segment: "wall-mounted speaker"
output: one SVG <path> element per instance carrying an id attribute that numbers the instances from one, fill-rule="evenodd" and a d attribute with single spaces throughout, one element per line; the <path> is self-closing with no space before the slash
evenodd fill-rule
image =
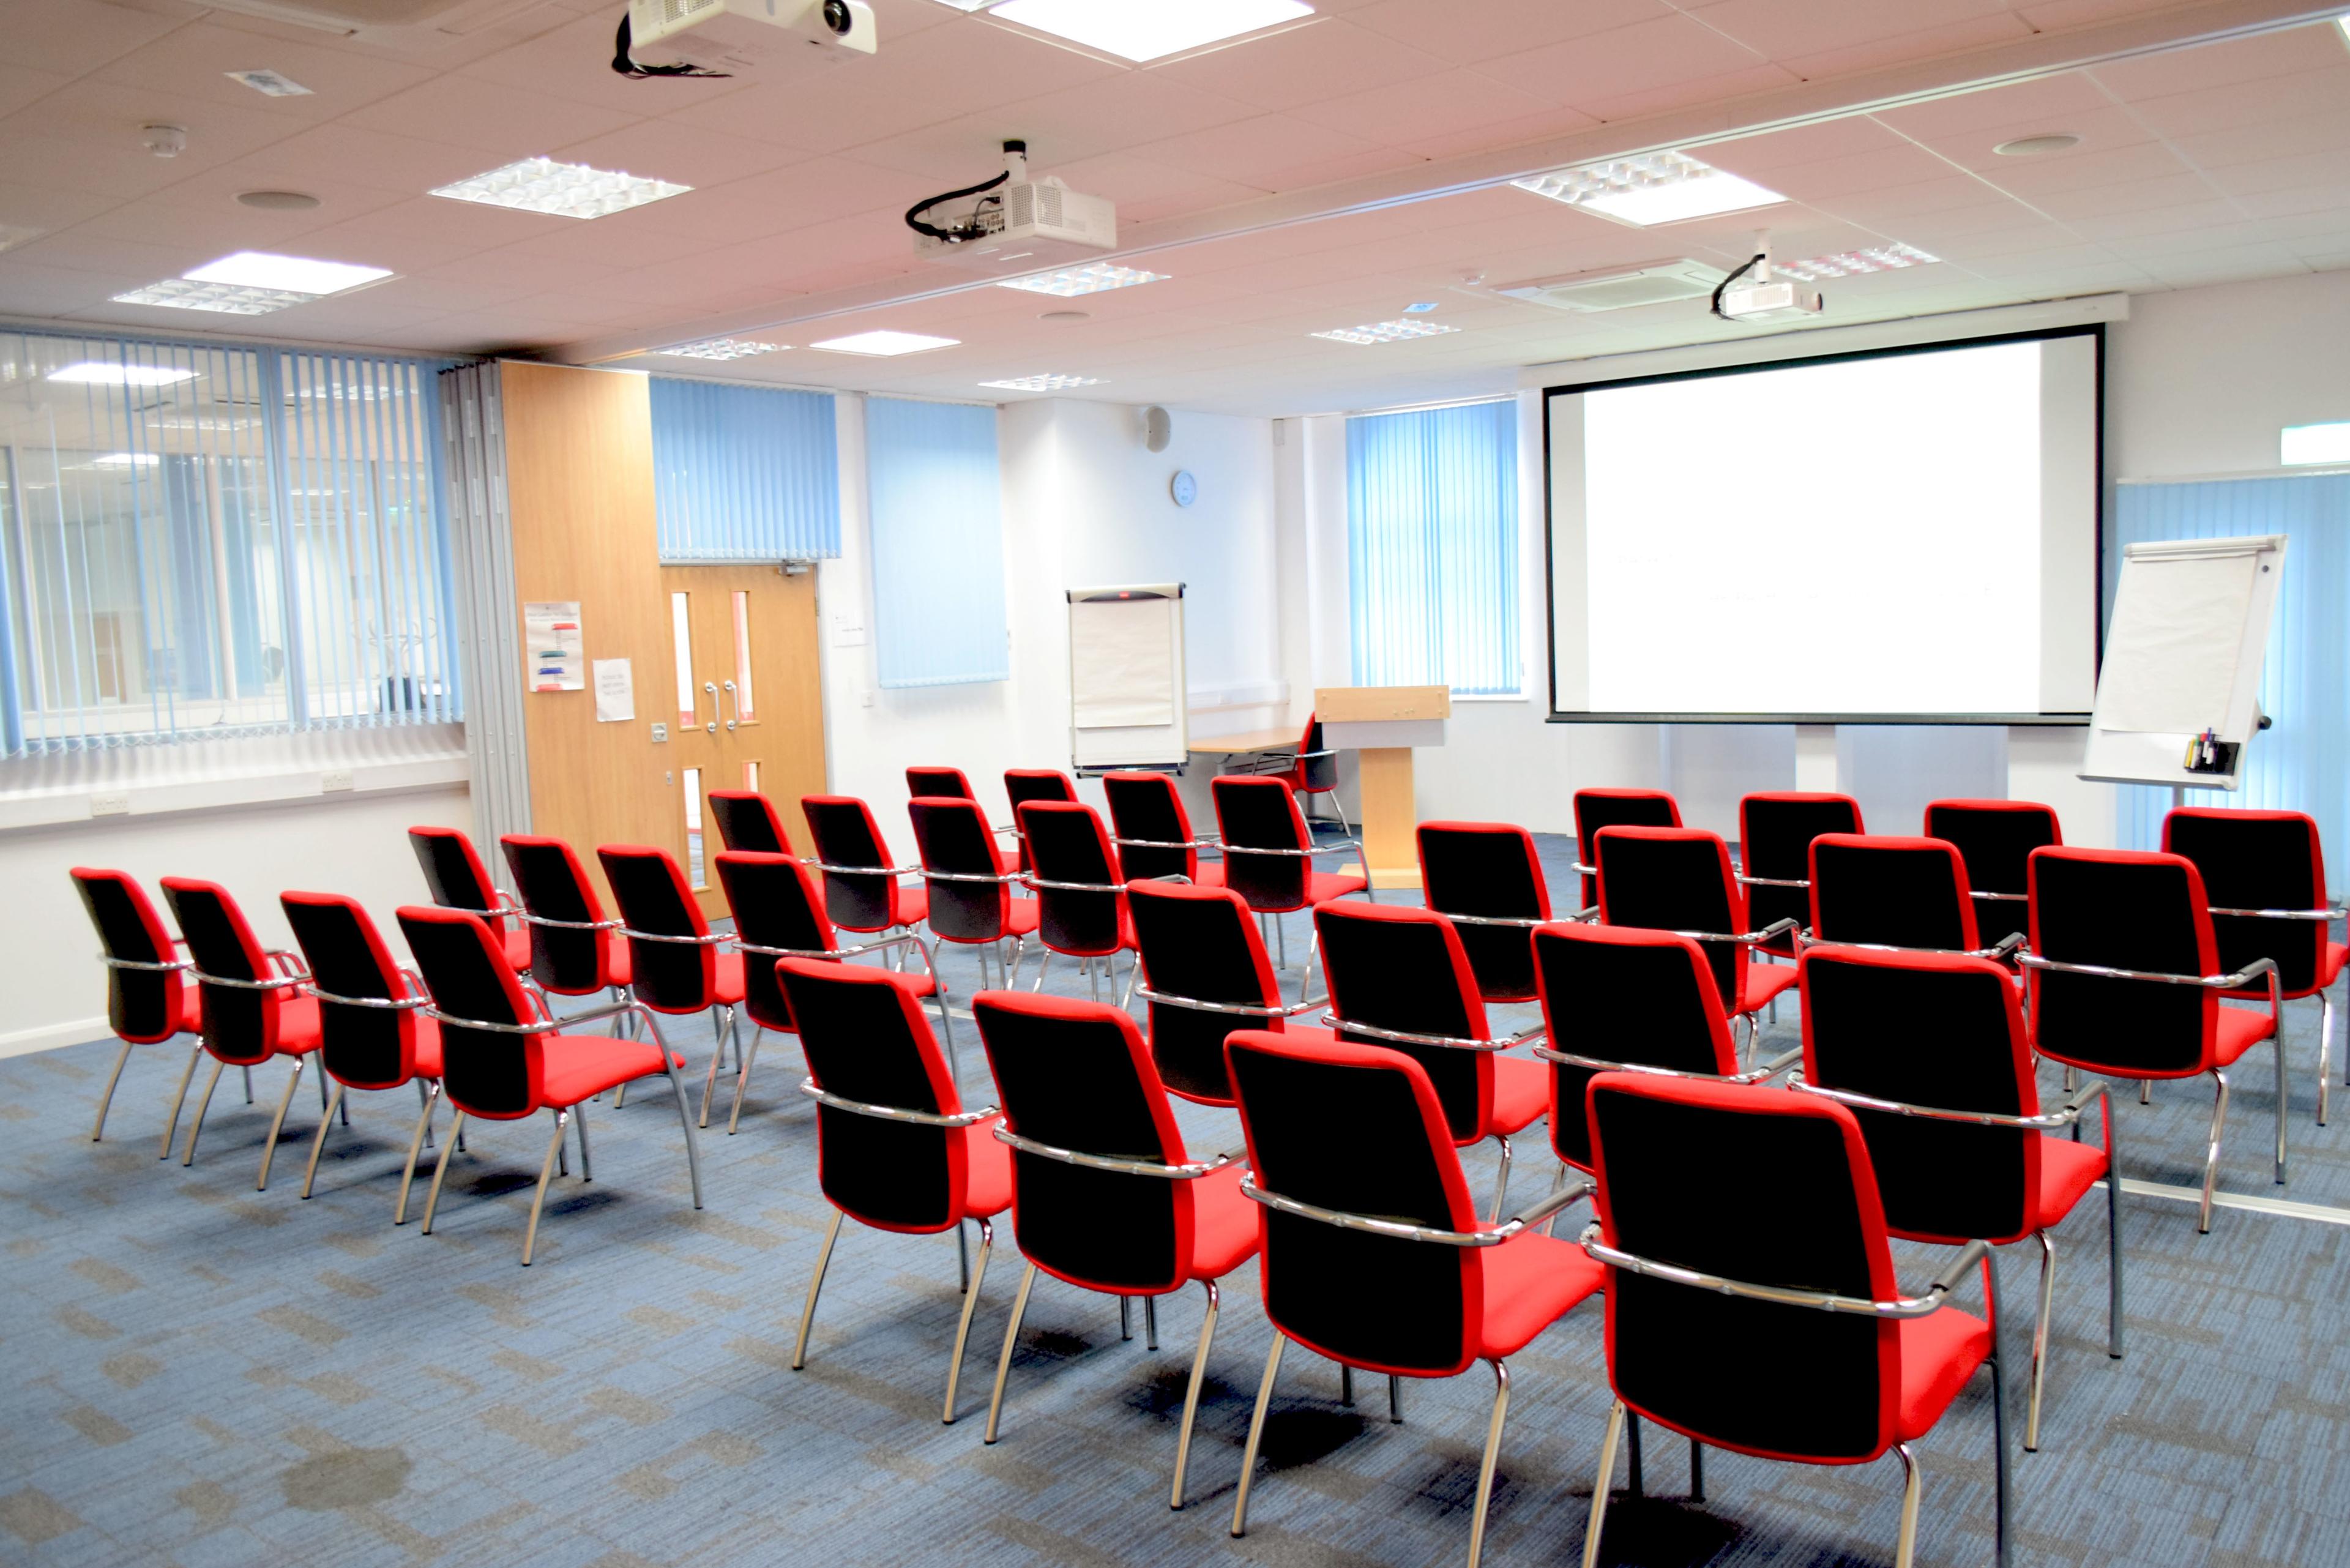
<path id="1" fill-rule="evenodd" d="M 1171 416 L 1167 409 L 1154 405 L 1143 409 L 1144 439 L 1147 450 L 1154 453 L 1166 452 L 1171 441 Z"/>

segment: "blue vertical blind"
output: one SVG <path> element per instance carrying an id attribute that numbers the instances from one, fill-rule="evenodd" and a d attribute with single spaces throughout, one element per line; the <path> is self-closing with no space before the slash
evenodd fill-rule
<path id="1" fill-rule="evenodd" d="M 0 333 L 0 751 L 8 756 L 301 728 L 451 722 L 462 717 L 449 555 L 438 487 L 436 362 L 251 348 Z"/>
<path id="2" fill-rule="evenodd" d="M 1347 501 L 1353 680 L 1359 685 L 1445 685 L 1463 694 L 1517 694 L 1521 690 L 1517 414 L 1514 401 L 1503 401 L 1353 418 L 1347 421 Z"/>
<path id="3" fill-rule="evenodd" d="M 874 397 L 867 400 L 866 423 L 873 559 L 874 632 L 879 683 L 887 689 L 1004 680 L 1010 675 L 996 410 L 991 407 L 922 402 Z"/>
<path id="4" fill-rule="evenodd" d="M 2114 546 L 2107 551 L 2107 607 L 2124 545 L 2151 541 L 2282 534 L 2289 542 L 2264 663 L 2259 701 L 2274 725 L 2250 742 L 2238 792 L 2189 790 L 2189 803 L 2301 811 L 2315 819 L 2328 859 L 2328 880 L 2335 889 L 2350 884 L 2350 474 L 2309 474 L 2197 483 L 2134 483 L 2120 485 Z M 2157 785 L 2120 787 L 2118 837 L 2126 847 L 2157 848 L 2171 792 Z"/>
<path id="5" fill-rule="evenodd" d="M 653 376 L 650 386 L 660 558 L 668 563 L 808 560 L 839 556 L 839 516 L 834 399 L 832 395 Z"/>

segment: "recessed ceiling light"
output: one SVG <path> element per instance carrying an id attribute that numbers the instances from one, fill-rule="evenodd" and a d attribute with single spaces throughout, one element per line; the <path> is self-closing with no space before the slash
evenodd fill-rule
<path id="1" fill-rule="evenodd" d="M 1090 313 L 1083 310 L 1065 309 L 1042 312 L 1037 318 L 1041 321 L 1062 325 L 1071 324 L 1090 319 Z"/>
<path id="2" fill-rule="evenodd" d="M 180 279 L 167 279 L 112 296 L 115 302 L 172 308 L 189 309 L 243 316 L 265 315 L 320 297 L 307 293 Z"/>
<path id="3" fill-rule="evenodd" d="M 430 192 L 434 196 L 580 219 L 597 218 L 690 192 L 690 186 L 536 157 L 522 160 Z"/>
<path id="4" fill-rule="evenodd" d="M 389 269 L 349 264 L 246 251 L 233 254 L 183 274 L 182 277 L 193 282 L 224 284 L 317 296 L 335 294 L 392 275 Z"/>
<path id="5" fill-rule="evenodd" d="M 118 467 L 149 466 L 160 462 L 160 455 L 151 452 L 117 452 L 99 455 L 92 460 L 93 466 Z"/>
<path id="6" fill-rule="evenodd" d="M 321 199 L 310 193 L 286 190 L 255 190 L 239 192 L 234 199 L 240 203 L 256 209 L 273 211 L 296 211 L 315 209 L 321 205 Z"/>
<path id="7" fill-rule="evenodd" d="M 268 69 L 235 70 L 224 73 L 230 78 L 266 96 L 275 97 L 310 96 L 313 91 L 276 71 Z"/>
<path id="8" fill-rule="evenodd" d="M 2047 133 L 2012 140 L 1996 145 L 1992 150 L 1996 154 L 2015 157 L 2026 157 L 2043 155 L 2068 150 L 2080 144 L 2084 137 L 2074 133 Z"/>
<path id="9" fill-rule="evenodd" d="M 1097 262 L 1079 267 L 998 281 L 1001 286 L 1065 297 L 1069 297 L 1165 280 L 1167 275 L 1107 262 Z"/>
<path id="10" fill-rule="evenodd" d="M 1115 5 L 1099 0 L 1006 0 L 991 10 L 989 15 L 1140 63 L 1312 16 L 1315 8 L 1302 0 L 1126 0 Z"/>
<path id="11" fill-rule="evenodd" d="M 1103 379 L 1053 373 L 1047 373 L 979 382 L 983 387 L 1027 391 L 1048 391 L 1087 386 L 1105 384 Z"/>
<path id="12" fill-rule="evenodd" d="M 1432 312 L 1439 308 L 1439 302 L 1423 301 L 1408 304 L 1404 308 L 1406 315 L 1423 314 Z"/>
<path id="13" fill-rule="evenodd" d="M 891 357 L 920 352 L 956 345 L 960 340 L 946 337 L 893 330 L 879 329 L 813 343 L 812 348 L 828 351 L 871 356 Z"/>
<path id="14" fill-rule="evenodd" d="M 1783 194 L 1678 152 L 1666 152 L 1559 171 L 1513 182 L 1515 186 L 1628 225 L 1648 226 L 1746 210 L 1784 202 Z"/>
<path id="15" fill-rule="evenodd" d="M 1448 334 L 1459 331 L 1458 327 L 1430 321 L 1398 319 L 1356 327 L 1312 333 L 1312 337 L 1355 344 L 1375 344 Z"/>
<path id="16" fill-rule="evenodd" d="M 1939 258 L 1909 244 L 1898 243 L 1803 259 L 1793 263 L 1773 263 L 1773 272 L 1808 281 L 1870 274 L 1938 263 Z"/>
<path id="17" fill-rule="evenodd" d="M 789 345 L 721 337 L 673 346 L 653 351 L 663 356 L 685 357 L 723 361 L 750 358 L 785 349 Z"/>
<path id="18" fill-rule="evenodd" d="M 115 386 L 165 386 L 196 379 L 196 370 L 172 367 L 84 361 L 68 365 L 47 373 L 47 380 Z"/>

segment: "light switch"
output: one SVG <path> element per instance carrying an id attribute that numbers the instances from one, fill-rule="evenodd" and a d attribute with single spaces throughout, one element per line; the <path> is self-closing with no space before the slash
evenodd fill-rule
<path id="1" fill-rule="evenodd" d="M 668 723 L 662 722 L 654 722 L 650 726 L 652 743 L 666 743 L 669 738 Z"/>

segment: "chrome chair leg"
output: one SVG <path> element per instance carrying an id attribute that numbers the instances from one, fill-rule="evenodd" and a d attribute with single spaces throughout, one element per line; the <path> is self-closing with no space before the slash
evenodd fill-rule
<path id="1" fill-rule="evenodd" d="M 2326 1124 L 2330 1106 L 2331 1064 L 2335 1010 L 2331 990 L 2319 994 L 2321 1016 L 2318 1066 L 2318 1096 L 2316 1118 L 2319 1127 Z M 103 1108 L 101 1105 L 100 1122 L 102 1127 Z"/>
<path id="2" fill-rule="evenodd" d="M 959 1292 L 967 1294 L 971 1292 L 972 1273 L 966 1231 L 963 1221 L 958 1220 L 955 1228 L 959 1264 Z"/>
<path id="3" fill-rule="evenodd" d="M 960 1375 L 972 1323 L 980 1296 L 992 1250 L 993 1233 L 991 1221 L 983 1218 L 977 1221 L 982 1236 L 982 1244 L 960 1317 L 947 1384 L 942 1418 L 944 1424 L 953 1424 L 956 1417 L 956 1397 Z"/>
<path id="4" fill-rule="evenodd" d="M 1599 1555 L 1606 1512 L 1610 1496 L 1615 1463 L 1627 1411 L 1621 1400 L 1613 1401 L 1604 1428 L 1602 1445 L 1586 1525 L 1583 1568 L 1596 1568 Z"/>
<path id="5" fill-rule="evenodd" d="M 1400 1377 L 1391 1373 L 1388 1377 L 1388 1388 L 1391 1424 L 1402 1424 L 1403 1420 L 1400 1403 L 1401 1392 Z"/>
<path id="6" fill-rule="evenodd" d="M 530 1266 L 534 1253 L 536 1232 L 541 1217 L 546 1192 L 558 1155 L 561 1151 L 568 1130 L 569 1111 L 558 1107 L 555 1112 L 555 1129 L 546 1152 L 530 1210 L 522 1251 L 522 1265 Z"/>
<path id="7" fill-rule="evenodd" d="M 733 1105 L 727 1127 L 727 1133 L 731 1137 L 737 1131 L 740 1115 L 746 1090 L 749 1073 L 754 1065 L 765 1032 L 764 1026 L 755 1028 L 747 1056 L 737 1074 Z"/>
<path id="8" fill-rule="evenodd" d="M 245 1104 L 249 1106 L 255 1104 L 250 1064 L 242 1068 L 244 1097 Z"/>
<path id="9" fill-rule="evenodd" d="M 578 1144 L 581 1164 L 581 1179 L 583 1183 L 593 1183 L 592 1164 L 587 1118 L 583 1103 L 571 1108 L 570 1114 Z"/>
<path id="10" fill-rule="evenodd" d="M 1081 961 L 1081 967 L 1087 977 L 1090 987 L 1090 1000 L 1098 1005 L 1100 999 L 1100 987 L 1099 970 L 1095 960 L 1087 959 Z"/>
<path id="11" fill-rule="evenodd" d="M 103 1127 L 110 1103 L 121 1073 L 132 1048 L 131 1043 L 126 1039 L 121 1044 L 102 1092 L 91 1136 L 92 1142 L 102 1141 Z M 2321 1062 L 2321 1083 L 2324 1078 L 2324 1067 Z"/>
<path id="12" fill-rule="evenodd" d="M 1132 997 L 1139 970 L 1139 959 L 1138 953 L 1130 959 L 1125 989 L 1118 1005 L 1123 1010 L 1130 1010 Z"/>
<path id="13" fill-rule="evenodd" d="M 461 1108 L 454 1113 L 450 1133 L 450 1142 L 442 1146 L 435 1164 L 434 1172 L 429 1189 L 420 1233 L 429 1236 L 450 1163 L 454 1153 L 463 1152 L 462 1133 L 466 1114 Z"/>
<path id="14" fill-rule="evenodd" d="M 661 1049 L 665 1074 L 671 1083 L 686 1147 L 693 1206 L 697 1211 L 703 1208 L 703 1195 L 698 1147 L 698 1134 L 687 1109 L 687 1096 L 674 1064 L 664 1044 Z"/>
<path id="15" fill-rule="evenodd" d="M 983 1438 L 983 1443 L 992 1444 L 997 1440 L 1005 1386 L 1018 1334 L 1037 1272 L 1035 1265 L 1031 1263 L 1026 1266 L 1010 1314 L 1001 1351 Z"/>
<path id="16" fill-rule="evenodd" d="M 1701 1504 L 1704 1501 L 1703 1446 L 1698 1439 L 1690 1439 L 1690 1502 Z"/>
<path id="17" fill-rule="evenodd" d="M 206 1085 L 198 1106 L 184 1148 L 182 1160 L 183 1168 L 192 1165 L 199 1134 L 212 1097 L 226 1064 L 215 1058 L 215 1066 L 207 1080 Z"/>
<path id="18" fill-rule="evenodd" d="M 1355 1405 L 1352 1365 L 1341 1362 L 1340 1366 L 1340 1403 L 1342 1407 L 1353 1408 Z"/>
<path id="19" fill-rule="evenodd" d="M 721 1014 L 731 1015 L 731 1010 L 721 1006 L 712 1009 L 713 1038 L 713 1054 L 707 1074 L 702 1097 L 699 1126 L 706 1128 L 709 1124 L 709 1110 L 717 1075 L 725 1054 L 726 1036 L 729 1020 Z"/>
<path id="20" fill-rule="evenodd" d="M 1275 929 L 1279 967 L 1286 968 L 1285 919 L 1284 913 L 1275 913 L 1271 917 Z"/>
<path id="21" fill-rule="evenodd" d="M 1921 1492 L 1921 1476 L 1916 1458 L 1908 1444 L 1899 1444 L 1894 1449 L 1906 1468 L 1897 1544 L 1896 1568 L 1913 1568 L 1918 1509 Z"/>
<path id="22" fill-rule="evenodd" d="M 441 1093 L 441 1084 L 435 1080 L 423 1096 L 424 1102 L 411 1140 L 403 1169 L 395 1210 L 395 1227 L 404 1225 L 409 1199 L 420 1151 L 430 1140 L 430 1124 L 433 1110 Z"/>
<path id="23" fill-rule="evenodd" d="M 2282 1185 L 2287 1182 L 2287 1109 L 2285 1047 L 2281 1026 L 2272 1039 L 2274 1061 L 2275 1120 L 2274 1183 Z"/>
<path id="24" fill-rule="evenodd" d="M 1266 1416 L 1286 1339 L 1276 1328 L 1261 1382 L 1246 1443 L 1230 1532 L 1235 1539 L 1244 1535 L 1247 1505 Z"/>
<path id="25" fill-rule="evenodd" d="M 1513 1149 L 1510 1137 L 1501 1135 L 1495 1135 L 1501 1148 L 1497 1183 L 1492 1217 L 1493 1222 L 1498 1223 L 1502 1216 L 1512 1168 Z"/>
<path id="26" fill-rule="evenodd" d="M 845 1216 L 842 1211 L 837 1210 L 827 1229 L 812 1276 L 800 1323 L 791 1367 L 794 1371 L 804 1369 L 806 1345 L 820 1291 L 833 1250 Z"/>
<path id="27" fill-rule="evenodd" d="M 2040 1280 L 2038 1314 L 2033 1329 L 2030 1389 L 2023 1449 L 2027 1452 L 2037 1451 L 2049 1339 L 2056 1253 L 2053 1240 L 2044 1230 L 2034 1233 L 2043 1251 Z"/>
<path id="28" fill-rule="evenodd" d="M 2140 1079 L 2139 1084 L 2139 1102 L 2141 1106 L 2148 1106 L 2151 1102 L 2151 1079 Z"/>
<path id="29" fill-rule="evenodd" d="M 1039 969 L 1031 987 L 1032 992 L 1040 992 L 1049 969 L 1053 950 L 1048 947 L 1042 950 Z M 1015 969 L 1018 961 L 1015 956 Z"/>
<path id="30" fill-rule="evenodd" d="M 1156 1299 L 1155 1295 L 1147 1295 L 1143 1297 L 1146 1333 L 1146 1350 L 1154 1353 L 1159 1349 L 1155 1306 Z"/>
<path id="31" fill-rule="evenodd" d="M 2210 1231 L 2216 1172 L 2220 1150 L 2221 1134 L 2229 1096 L 2229 1082 L 2225 1072 L 2216 1071 L 2211 1074 L 2216 1085 L 2214 1107 L 2210 1129 L 2199 1218 L 2199 1234 Z"/>
<path id="32" fill-rule="evenodd" d="M 1189 1459 L 1195 1422 L 1196 1411 L 1206 1366 L 1220 1312 L 1220 1290 L 1214 1280 L 1202 1280 L 1208 1302 L 1187 1388 L 1180 1425 L 1173 1481 L 1170 1500 L 1170 1510 L 1180 1511 L 1183 1506 Z"/>
<path id="33" fill-rule="evenodd" d="M 1550 1191 L 1555 1194 L 1563 1189 L 1566 1182 L 1570 1168 L 1564 1160 L 1560 1160 Z M 1555 1228 L 1558 1216 L 1555 1214 L 1545 1220 L 1541 1232 L 1547 1237 L 1555 1234 Z"/>
<path id="34" fill-rule="evenodd" d="M 1508 1405 L 1509 1386 L 1506 1365 L 1499 1357 L 1491 1361 L 1496 1378 L 1496 1386 L 1476 1494 L 1468 1561 L 1469 1568 L 1476 1568 L 1480 1562 L 1498 1454 Z"/>
<path id="35" fill-rule="evenodd" d="M 345 1085 L 337 1081 L 328 1110 L 321 1117 L 308 1158 L 300 1197 L 304 1201 L 311 1198 L 317 1171 L 329 1127 L 333 1125 L 335 1111 L 343 1106 L 345 1096 Z"/>
<path id="36" fill-rule="evenodd" d="M 2124 1314 L 2123 1268 L 2118 1205 L 2119 1189 L 2118 1163 L 2114 1144 L 2112 1127 L 2108 1117 L 2106 1135 L 2109 1168 L 2106 1182 L 2108 1200 L 2109 1265 L 2109 1297 L 2108 1347 L 2110 1358 L 2120 1359 L 2124 1354 Z"/>
<path id="37" fill-rule="evenodd" d="M 421 1108 L 428 1106 L 432 1095 L 438 1092 L 438 1082 L 432 1080 L 428 1089 L 428 1081 L 421 1077 L 412 1080 L 418 1092 Z M 432 1147 L 432 1136 L 428 1124 L 423 1132 L 423 1147 Z"/>
<path id="38" fill-rule="evenodd" d="M 1014 939 L 1009 968 L 1004 979 L 1004 990 L 1016 990 L 1018 973 L 1024 961 L 1026 939 L 1024 935 Z"/>
<path id="39" fill-rule="evenodd" d="M 296 1055 L 293 1059 L 293 1070 L 283 1092 L 265 1140 L 256 1183 L 256 1191 L 265 1190 L 276 1146 L 290 1103 L 302 1077 L 307 1058 Z M 324 1082 L 323 1069 L 319 1081 Z"/>
<path id="40" fill-rule="evenodd" d="M 1118 1299 L 1119 1303 L 1120 1331 L 1121 1342 L 1131 1342 L 1131 1297 L 1120 1295 Z"/>
<path id="41" fill-rule="evenodd" d="M 1307 954 L 1301 974 L 1297 1001 L 1301 1003 L 1306 1002 L 1315 962 L 1318 952 L 1318 924 L 1310 937 Z"/>
<path id="42" fill-rule="evenodd" d="M 189 1061 L 180 1079 L 159 1148 L 158 1160 L 167 1159 L 183 1103 L 197 1064 L 203 1053 L 200 1041 L 191 1051 Z"/>

